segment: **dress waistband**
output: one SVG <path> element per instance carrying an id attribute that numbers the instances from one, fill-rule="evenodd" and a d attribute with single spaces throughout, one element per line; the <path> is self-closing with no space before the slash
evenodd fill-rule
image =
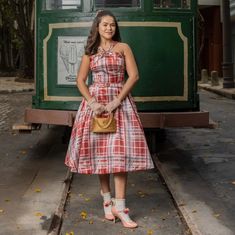
<path id="1" fill-rule="evenodd" d="M 105 87 L 121 87 L 125 84 L 121 82 L 119 83 L 111 83 L 105 82 L 107 83 L 99 82 L 94 82 L 90 85 L 92 86 Z"/>

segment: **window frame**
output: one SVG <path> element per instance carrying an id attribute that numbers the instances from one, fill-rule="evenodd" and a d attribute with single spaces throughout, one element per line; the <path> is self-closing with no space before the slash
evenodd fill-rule
<path id="1" fill-rule="evenodd" d="M 177 7 L 158 7 L 154 5 L 156 5 L 155 0 L 152 0 L 153 7 L 153 11 L 191 11 L 192 9 L 192 1 L 194 0 L 190 0 L 190 6 L 188 8 L 184 8 L 180 7 L 181 8 Z"/>
<path id="2" fill-rule="evenodd" d="M 92 11 L 95 12 L 101 9 L 105 9 L 109 10 L 113 12 L 121 12 L 119 11 L 126 12 L 143 12 L 144 10 L 144 0 L 139 0 L 140 2 L 139 7 L 123 7 L 125 6 L 121 7 L 96 7 L 96 0 L 93 0 L 93 7 Z"/>
<path id="3" fill-rule="evenodd" d="M 96 7 L 96 0 L 93 0 L 94 9 L 105 9 L 103 8 L 108 9 L 127 9 L 125 8 L 130 9 L 140 9 L 142 6 L 142 2 L 144 1 L 140 0 L 139 1 L 139 5 L 141 6 L 137 7 L 130 7 L 126 6 L 114 7 Z"/>
<path id="4" fill-rule="evenodd" d="M 43 3 L 47 3 L 45 2 L 49 0 L 42 0 L 41 3 L 41 4 L 40 8 L 42 13 L 52 13 L 59 12 L 57 13 L 62 12 L 83 12 L 83 0 L 80 0 L 81 2 L 80 6 L 79 4 L 78 6 L 75 10 L 75 8 L 65 9 L 44 9 L 43 5 L 45 4 Z M 72 5 L 70 6 L 74 6 L 76 5 Z"/>

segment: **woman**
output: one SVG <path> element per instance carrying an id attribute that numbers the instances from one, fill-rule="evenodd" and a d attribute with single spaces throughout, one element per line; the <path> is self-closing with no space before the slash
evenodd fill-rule
<path id="1" fill-rule="evenodd" d="M 131 90 L 138 79 L 138 71 L 134 57 L 130 48 L 127 44 L 121 43 L 118 25 L 114 15 L 109 11 L 99 11 L 94 20 L 90 33 L 77 77 L 77 86 L 84 98 L 80 106 L 76 116 L 66 157 L 65 164 L 70 167 L 71 171 L 86 174 L 98 174 L 101 187 L 101 194 L 103 197 L 105 218 L 111 220 L 120 219 L 124 227 L 133 228 L 137 227 L 137 223 L 130 219 L 125 203 L 127 176 L 127 172 L 133 171 L 150 169 L 154 167 L 146 142 L 142 126 L 138 116 L 136 107 L 130 94 Z M 93 133 L 91 130 L 91 123 L 93 115 L 102 115 L 113 112 L 117 122 L 117 131 L 114 133 Z M 115 199 L 111 200 L 110 185 L 110 176 L 111 172 L 114 176 L 115 194 Z M 89 71 L 92 71 L 92 77 L 93 83 L 87 88 L 86 81 Z M 126 70 L 128 77 L 127 81 L 124 84 L 124 76 Z"/>

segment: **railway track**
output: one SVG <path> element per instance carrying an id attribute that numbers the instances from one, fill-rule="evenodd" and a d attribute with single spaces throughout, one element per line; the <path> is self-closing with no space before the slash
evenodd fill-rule
<path id="1" fill-rule="evenodd" d="M 153 158 L 156 165 L 157 170 L 149 172 L 130 173 L 129 179 L 130 195 L 126 196 L 135 202 L 129 202 L 134 214 L 133 215 L 139 223 L 139 227 L 130 231 L 122 227 L 121 223 L 114 227 L 110 222 L 104 221 L 102 213 L 101 200 L 98 194 L 98 181 L 93 178 L 97 176 L 74 175 L 68 171 L 64 183 L 64 188 L 60 202 L 52 220 L 48 235 L 59 235 L 82 234 L 86 235 L 107 234 L 142 234 L 183 235 L 191 234 L 196 235 L 200 234 L 195 227 L 190 221 L 186 212 L 179 198 L 175 197 L 174 187 L 172 188 L 170 181 L 161 163 L 155 154 Z M 143 205 L 140 209 L 135 206 Z M 84 217 L 81 216 L 82 212 Z"/>

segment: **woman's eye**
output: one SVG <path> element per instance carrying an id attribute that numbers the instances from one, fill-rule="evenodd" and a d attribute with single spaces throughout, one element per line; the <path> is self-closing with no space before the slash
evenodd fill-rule
<path id="1" fill-rule="evenodd" d="M 111 27 L 115 27 L 115 24 L 107 25 L 109 24 L 103 24 L 104 27 L 110 26 Z"/>

